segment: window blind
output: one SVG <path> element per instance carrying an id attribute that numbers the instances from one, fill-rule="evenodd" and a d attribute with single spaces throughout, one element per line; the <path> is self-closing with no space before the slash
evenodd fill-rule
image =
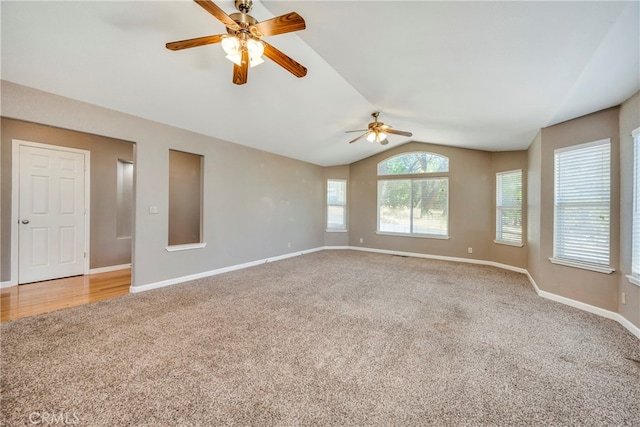
<path id="1" fill-rule="evenodd" d="M 496 241 L 517 245 L 522 245 L 522 170 L 496 173 Z"/>
<path id="2" fill-rule="evenodd" d="M 342 231 L 346 230 L 346 180 L 327 180 L 327 230 L 338 230 Z"/>
<path id="3" fill-rule="evenodd" d="M 554 259 L 599 266 L 609 266 L 610 256 L 610 140 L 608 139 L 555 150 L 554 225 Z"/>

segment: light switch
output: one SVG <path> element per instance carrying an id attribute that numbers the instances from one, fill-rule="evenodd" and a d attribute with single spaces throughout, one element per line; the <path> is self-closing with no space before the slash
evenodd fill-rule
<path id="1" fill-rule="evenodd" d="M 157 214 L 159 213 L 158 206 L 150 205 L 149 208 L 149 214 Z"/>

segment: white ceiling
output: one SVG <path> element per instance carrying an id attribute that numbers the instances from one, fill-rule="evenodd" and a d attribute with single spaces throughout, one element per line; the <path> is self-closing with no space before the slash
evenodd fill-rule
<path id="1" fill-rule="evenodd" d="M 410 140 L 494 151 L 526 149 L 540 128 L 622 103 L 640 88 L 640 2 L 470 1 L 256 1 L 251 15 L 260 21 L 294 10 L 305 18 L 307 30 L 271 37 L 266 40 L 308 68 L 308 75 L 300 80 L 269 60 L 250 71 L 247 85 L 232 85 L 232 67 L 218 44 L 173 52 L 164 47 L 166 42 L 225 32 L 222 24 L 191 0 L 102 2 L 87 1 L 1 2 L 2 79 L 193 131 L 324 166 L 347 164 Z M 365 128 L 373 111 L 381 111 L 380 120 L 398 129 L 412 131 L 412 139 L 392 135 L 386 148 L 363 140 L 347 145 L 356 134 L 345 134 L 346 130 Z M 235 12 L 232 1 L 216 1 L 228 13 Z"/>

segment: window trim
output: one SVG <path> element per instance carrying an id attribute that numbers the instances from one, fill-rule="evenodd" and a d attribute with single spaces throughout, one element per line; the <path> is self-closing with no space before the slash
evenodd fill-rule
<path id="1" fill-rule="evenodd" d="M 376 168 L 377 177 L 376 186 L 376 234 L 382 236 L 409 237 L 444 240 L 451 238 L 450 233 L 450 215 L 449 211 L 450 205 L 450 181 L 449 177 L 450 165 L 450 161 L 449 157 L 441 154 L 425 151 L 410 151 L 408 152 L 400 153 L 384 159 L 377 163 Z M 380 216 L 379 183 L 382 181 L 409 180 L 413 189 L 413 181 L 428 179 L 443 179 L 447 179 L 447 195 L 446 204 L 447 202 L 446 234 L 410 233 L 384 231 L 380 230 Z M 424 154 L 436 156 L 446 159 L 447 171 L 428 172 L 393 174 L 380 174 L 380 166 L 392 159 L 413 154 Z"/>
<path id="2" fill-rule="evenodd" d="M 338 179 L 328 178 L 326 181 L 326 197 L 325 213 L 326 215 L 325 226 L 326 227 L 325 231 L 331 233 L 344 233 L 348 232 L 348 208 L 347 210 L 348 202 L 348 187 L 346 179 Z M 344 205 L 332 204 L 329 203 L 328 193 L 329 183 L 332 182 L 340 182 L 344 183 L 345 201 Z M 340 206 L 344 208 L 344 228 L 329 228 L 329 217 L 328 212 L 330 206 Z"/>
<path id="3" fill-rule="evenodd" d="M 447 156 L 432 152 L 426 151 L 410 151 L 408 152 L 400 153 L 384 159 L 377 163 L 376 168 L 376 175 L 379 177 L 386 177 L 393 176 L 391 177 L 409 176 L 424 175 L 435 176 L 435 174 L 444 174 L 447 178 L 450 170 L 449 157 Z M 446 159 L 447 163 L 447 171 L 425 172 L 414 172 L 399 174 L 395 174 L 391 173 L 383 174 L 380 173 L 380 166 L 385 163 L 393 159 L 404 156 L 412 155 L 415 154 L 426 154 Z"/>
<path id="4" fill-rule="evenodd" d="M 518 247 L 524 247 L 524 243 L 523 242 L 519 243 L 512 242 L 503 240 L 499 240 L 495 239 L 494 238 L 493 243 L 507 246 Z"/>
<path id="5" fill-rule="evenodd" d="M 497 238 L 498 232 L 498 215 L 500 211 L 505 206 L 498 206 L 498 198 L 499 192 L 498 181 L 498 177 L 511 174 L 518 173 L 520 174 L 520 179 L 521 193 L 524 189 L 523 176 L 523 172 L 522 168 L 500 172 L 496 172 L 496 183 L 495 188 L 496 192 L 495 196 L 495 216 L 496 226 L 494 243 L 504 245 L 516 247 L 524 247 L 524 243 L 523 236 L 524 238 L 523 215 L 523 198 L 521 197 L 519 209 L 520 207 L 520 242 L 500 239 Z"/>
<path id="6" fill-rule="evenodd" d="M 416 234 L 404 233 L 397 233 L 385 231 L 376 231 L 376 235 L 387 236 L 401 237 L 418 238 L 429 239 L 444 240 L 448 240 L 452 238 L 449 234 L 445 235 L 429 234 L 422 234 L 414 233 Z"/>
<path id="7" fill-rule="evenodd" d="M 582 269 L 607 274 L 615 273 L 615 269 L 602 265 L 595 264 L 591 263 L 581 262 L 568 259 L 551 257 L 548 260 L 554 264 Z"/>
<path id="8" fill-rule="evenodd" d="M 634 248 L 633 239 L 634 233 L 640 233 L 640 165 L 640 126 L 631 132 L 632 140 L 632 150 L 633 154 L 632 167 L 632 201 L 631 224 L 632 245 L 631 250 L 631 272 L 626 277 L 630 283 L 640 287 L 640 271 L 634 271 L 634 258 L 637 258 L 636 263 L 640 265 L 640 243 Z M 634 249 L 638 251 L 637 254 Z"/>
<path id="9" fill-rule="evenodd" d="M 376 234 L 381 235 L 412 237 L 439 239 L 450 239 L 449 226 L 449 214 L 447 214 L 447 231 L 446 234 L 420 233 L 410 233 L 386 231 L 380 230 L 380 209 L 379 200 L 377 200 L 377 215 Z M 411 187 L 413 190 L 413 181 L 429 179 L 440 179 L 445 178 L 447 181 L 447 213 L 449 212 L 449 176 L 429 176 L 427 174 L 419 174 L 422 175 L 427 175 L 427 176 L 413 176 L 413 178 L 379 179 L 377 181 L 378 185 L 380 181 L 395 181 L 407 180 L 411 182 Z M 377 192 L 377 199 L 379 196 L 379 186 Z M 383 175 L 383 177 L 387 177 L 387 175 Z"/>

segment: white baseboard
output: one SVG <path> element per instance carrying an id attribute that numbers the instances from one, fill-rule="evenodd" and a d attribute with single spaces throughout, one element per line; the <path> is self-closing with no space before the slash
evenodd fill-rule
<path id="1" fill-rule="evenodd" d="M 133 264 L 129 263 L 128 264 L 124 264 L 105 267 L 90 269 L 89 271 L 89 275 L 90 275 L 109 272 L 121 270 L 131 268 Z"/>
<path id="2" fill-rule="evenodd" d="M 176 278 L 148 284 L 144 285 L 132 286 L 130 288 L 130 293 L 136 293 L 164 287 L 202 278 L 208 277 L 233 271 L 251 267 L 270 262 L 273 262 L 323 250 L 324 246 L 310 249 L 281 255 L 230 266 Z"/>
<path id="3" fill-rule="evenodd" d="M 636 326 L 620 314 L 572 299 L 541 290 L 527 270 L 526 274 L 536 293 L 541 297 L 557 302 L 591 313 L 616 321 L 628 330 L 640 340 L 640 328 Z"/>
<path id="4" fill-rule="evenodd" d="M 580 309 L 618 322 L 635 336 L 640 339 L 640 328 L 636 326 L 620 314 L 568 298 L 564 297 L 545 291 L 540 290 L 533 278 L 526 269 L 489 261 L 456 257 L 452 257 L 417 253 L 396 251 L 362 247 L 349 246 L 340 248 L 371 252 L 431 259 L 478 264 L 492 266 L 516 272 L 525 274 L 528 278 L 538 296 Z"/>
<path id="5" fill-rule="evenodd" d="M 17 286 L 17 283 L 13 283 L 12 281 L 3 281 L 5 282 L 0 282 L 0 289 L 8 288 L 10 287 Z"/>
<path id="6" fill-rule="evenodd" d="M 246 268 L 269 262 L 272 262 L 323 250 L 353 250 L 411 257 L 485 265 L 525 274 L 528 278 L 538 296 L 545 298 L 589 312 L 616 321 L 640 339 L 640 329 L 621 315 L 617 313 L 541 290 L 537 285 L 532 277 L 526 269 L 496 262 L 483 260 L 408 252 L 353 246 L 324 246 L 307 250 L 296 252 L 235 265 L 177 278 L 149 284 L 130 287 L 130 292 L 135 293 L 159 288 L 211 276 Z"/>
<path id="7" fill-rule="evenodd" d="M 459 262 L 484 265 L 492 266 L 520 273 L 526 273 L 526 269 L 512 266 L 491 261 L 457 257 L 453 257 L 427 254 L 410 252 L 395 251 L 353 246 L 343 248 L 354 250 L 387 254 L 420 258 L 441 260 L 446 261 Z"/>
<path id="8" fill-rule="evenodd" d="M 636 326 L 627 319 L 621 315 L 617 313 L 614 314 L 616 314 L 616 318 L 612 319 L 615 320 L 628 330 L 639 339 L 640 339 L 640 328 Z"/>

